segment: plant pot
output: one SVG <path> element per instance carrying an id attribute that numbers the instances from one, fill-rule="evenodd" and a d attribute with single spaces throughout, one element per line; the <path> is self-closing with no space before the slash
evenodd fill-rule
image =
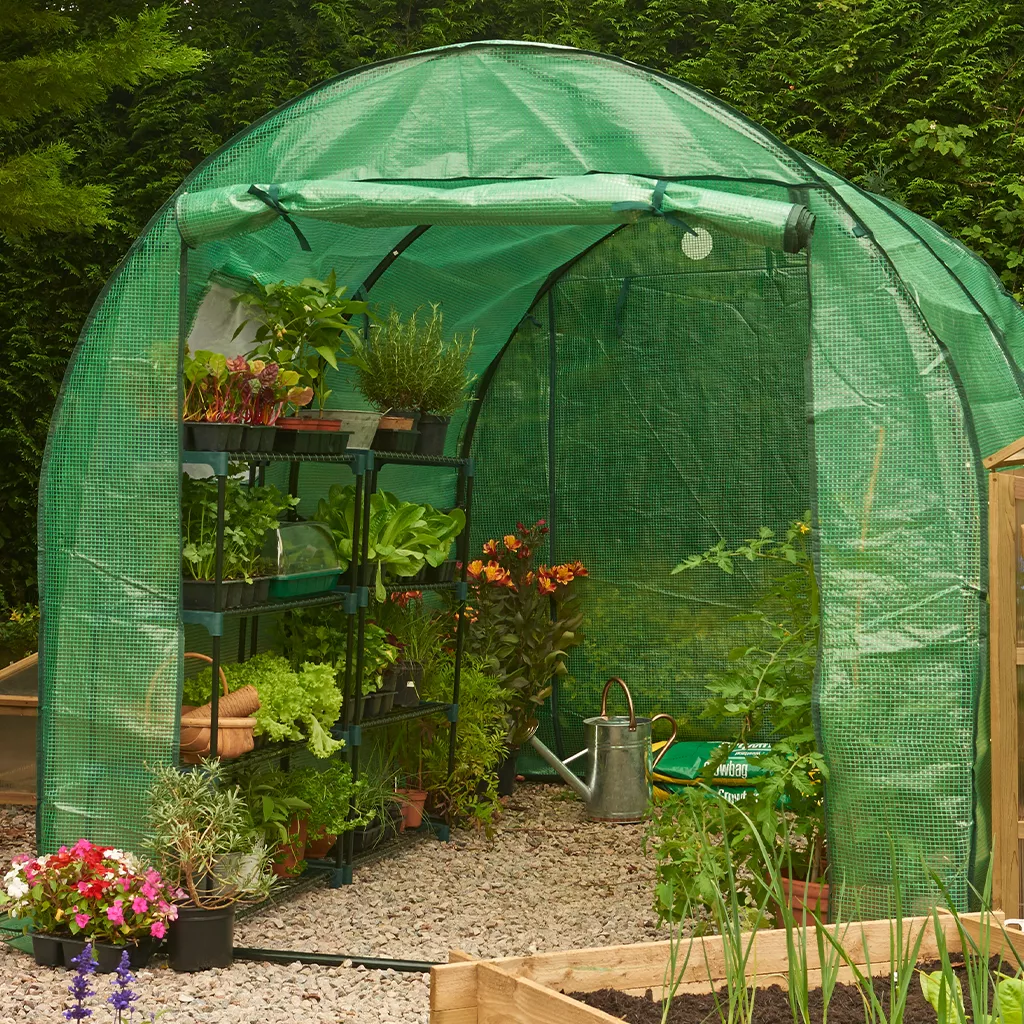
<path id="1" fill-rule="evenodd" d="M 221 601 L 219 609 L 215 602 L 215 582 L 211 580 L 182 579 L 182 604 L 184 609 L 210 611 L 219 611 L 240 607 L 243 599 L 243 593 L 241 588 L 250 586 L 243 581 L 225 580 L 221 582 Z"/>
<path id="2" fill-rule="evenodd" d="M 406 828 L 411 829 L 417 828 L 422 824 L 424 807 L 427 796 L 426 791 L 418 789 L 398 789 L 399 793 L 402 797 L 401 809 Z"/>
<path id="3" fill-rule="evenodd" d="M 419 690 L 423 674 L 423 666 L 417 662 L 404 661 L 396 663 L 391 669 L 396 683 L 394 705 L 400 707 L 414 707 L 420 704 L 420 694 Z"/>
<path id="4" fill-rule="evenodd" d="M 355 853 L 367 852 L 379 844 L 383 837 L 383 824 L 376 817 L 370 825 L 354 830 L 353 835 L 353 849 Z"/>
<path id="5" fill-rule="evenodd" d="M 497 768 L 498 784 L 497 790 L 499 797 L 510 797 L 514 794 L 517 773 L 516 766 L 519 748 L 515 747 L 509 749 L 504 761 Z"/>
<path id="6" fill-rule="evenodd" d="M 122 944 L 93 943 L 93 958 L 96 963 L 96 973 L 107 974 L 115 972 L 119 966 L 122 953 L 127 950 L 129 957 L 129 964 L 132 970 L 137 970 L 147 966 L 158 944 L 154 939 L 142 936 L 137 942 L 129 942 Z M 62 938 L 60 942 L 62 947 L 63 963 L 70 971 L 75 969 L 71 961 L 81 953 L 87 944 L 85 940 Z"/>
<path id="7" fill-rule="evenodd" d="M 304 859 L 307 829 L 306 819 L 293 816 L 288 825 L 289 842 L 280 844 L 273 860 L 272 869 L 274 874 L 279 877 L 293 877 L 299 873 L 299 866 Z"/>
<path id="8" fill-rule="evenodd" d="M 452 417 L 443 418 L 424 413 L 420 417 L 418 426 L 419 432 L 416 450 L 417 454 L 428 456 L 443 456 L 447 433 Z"/>
<path id="9" fill-rule="evenodd" d="M 447 560 L 436 567 L 432 566 L 426 566 L 426 575 L 424 583 L 449 583 L 453 581 L 455 577 L 456 565 L 456 560 Z"/>
<path id="10" fill-rule="evenodd" d="M 314 454 L 320 451 L 319 443 L 320 431 L 310 421 L 294 417 L 277 419 L 273 450 L 277 452 L 301 454 Z"/>
<path id="11" fill-rule="evenodd" d="M 372 443 L 373 450 L 381 452 L 404 453 L 411 453 L 415 452 L 418 436 L 418 432 L 414 430 L 404 430 L 378 429 L 374 436 Z"/>
<path id="12" fill-rule="evenodd" d="M 324 412 L 341 421 L 343 432 L 349 433 L 348 448 L 364 450 L 370 448 L 373 437 L 379 425 L 380 416 L 377 412 L 362 410 L 329 410 Z"/>
<path id="13" fill-rule="evenodd" d="M 177 920 L 171 923 L 168 936 L 169 967 L 178 972 L 190 973 L 231 966 L 233 960 L 234 904 L 227 907 L 210 910 L 191 906 L 179 906 Z"/>
<path id="14" fill-rule="evenodd" d="M 410 409 L 392 408 L 380 417 L 378 424 L 378 430 L 410 431 L 417 429 L 421 415 L 419 409 Z"/>
<path id="15" fill-rule="evenodd" d="M 269 598 L 270 577 L 253 577 L 251 584 L 242 580 L 241 595 L 241 607 L 249 607 L 266 603 Z"/>
<path id="16" fill-rule="evenodd" d="M 370 695 L 364 695 L 363 700 L 363 704 L 362 719 L 364 720 L 377 717 L 380 713 L 382 695 L 378 692 Z"/>
<path id="17" fill-rule="evenodd" d="M 242 447 L 245 428 L 244 424 L 200 422 L 191 422 L 191 451 L 240 451 Z"/>
<path id="18" fill-rule="evenodd" d="M 277 428 L 261 425 L 245 425 L 241 447 L 243 451 L 251 452 L 272 451 Z"/>
<path id="19" fill-rule="evenodd" d="M 32 933 L 31 936 L 33 956 L 37 965 L 45 967 L 59 967 L 63 965 L 63 947 L 61 937 L 36 933 Z"/>
<path id="20" fill-rule="evenodd" d="M 297 598 L 329 593 L 337 586 L 340 570 L 332 570 L 318 570 L 302 573 L 296 573 L 268 578 L 268 598 L 274 600 L 291 600 Z"/>
<path id="21" fill-rule="evenodd" d="M 802 879 L 794 879 L 784 875 L 780 875 L 780 885 L 787 898 L 788 907 L 797 915 L 797 924 L 803 923 L 807 911 L 820 915 L 822 919 L 827 920 L 829 909 L 829 883 L 809 882 Z M 776 919 L 781 927 L 782 915 L 776 906 Z"/>
<path id="22" fill-rule="evenodd" d="M 404 831 L 406 826 L 401 806 L 396 802 L 389 805 L 387 812 L 387 819 L 384 825 L 384 838 L 390 838 Z"/>
<path id="23" fill-rule="evenodd" d="M 379 716 L 384 716 L 391 712 L 394 705 L 396 695 L 394 691 L 386 692 L 383 691 L 379 694 L 380 700 Z"/>
<path id="24" fill-rule="evenodd" d="M 323 830 L 318 833 L 317 838 L 307 837 L 306 852 L 306 857 L 313 859 L 322 859 L 327 857 L 338 838 L 336 835 L 327 833 Z"/>
<path id="25" fill-rule="evenodd" d="M 208 894 L 212 897 L 221 898 L 231 896 L 238 892 L 251 890 L 259 881 L 259 871 L 260 857 L 259 853 L 230 853 L 220 857 L 215 861 L 213 874 L 208 876 L 198 885 L 198 890 Z"/>

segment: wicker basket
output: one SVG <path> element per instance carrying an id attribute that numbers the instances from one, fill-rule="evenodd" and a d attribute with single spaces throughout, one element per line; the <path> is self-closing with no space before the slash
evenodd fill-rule
<path id="1" fill-rule="evenodd" d="M 221 667 L 220 680 L 223 692 L 218 704 L 218 732 L 217 755 L 222 759 L 232 759 L 254 749 L 254 728 L 257 720 L 250 715 L 261 706 L 256 688 L 249 685 L 229 694 L 226 675 Z M 210 753 L 211 724 L 212 707 L 209 703 L 199 707 L 182 706 L 180 741 L 181 760 L 187 764 L 197 764 Z M 207 655 L 187 651 L 184 656 L 212 664 L 212 659 Z"/>

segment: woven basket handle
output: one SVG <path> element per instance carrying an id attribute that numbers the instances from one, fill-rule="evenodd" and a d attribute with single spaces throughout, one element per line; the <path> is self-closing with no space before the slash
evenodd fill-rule
<path id="1" fill-rule="evenodd" d="M 186 659 L 191 658 L 200 660 L 212 666 L 213 660 L 210 656 L 201 653 L 193 652 L 185 652 L 183 656 Z M 227 696 L 229 692 L 228 680 L 222 664 L 219 668 L 219 674 L 222 686 L 223 695 Z"/>

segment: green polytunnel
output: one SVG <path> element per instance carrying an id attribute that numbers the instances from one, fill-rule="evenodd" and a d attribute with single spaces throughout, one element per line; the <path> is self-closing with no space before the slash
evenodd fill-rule
<path id="1" fill-rule="evenodd" d="M 749 626 L 735 619 L 759 593 L 756 573 L 668 575 L 683 555 L 785 526 L 812 508 L 823 626 L 815 702 L 819 739 L 831 769 L 828 808 L 830 866 L 865 915 L 887 911 L 891 837 L 911 902 L 931 898 L 930 869 L 940 871 L 961 907 L 985 871 L 989 852 L 986 681 L 985 491 L 981 460 L 1024 433 L 1024 316 L 983 263 L 932 224 L 841 179 L 712 97 L 683 82 L 612 57 L 541 44 L 489 42 L 446 47 L 352 70 L 310 90 L 242 132 L 199 166 L 152 220 L 98 298 L 69 367 L 48 440 L 40 491 L 41 689 L 38 835 L 44 851 L 83 836 L 131 847 L 143 835 L 147 766 L 176 761 L 184 637 L 180 590 L 180 354 L 184 342 L 228 351 L 242 312 L 230 300 L 238 285 L 330 274 L 384 311 L 440 303 L 448 329 L 475 333 L 475 399 L 452 425 L 448 449 L 475 457 L 474 545 L 533 518 L 550 522 L 547 559 L 584 561 L 586 637 L 541 729 L 547 743 L 575 753 L 605 678 L 619 674 L 631 685 L 640 712 L 671 711 L 694 739 L 724 739 L 722 725 L 701 717 L 707 684 Z M 455 477 L 390 466 L 381 483 L 406 495 L 450 503 Z M 303 478 L 302 510 L 335 478 L 320 466 Z M 330 404 L 363 408 L 347 377 L 337 377 Z"/>

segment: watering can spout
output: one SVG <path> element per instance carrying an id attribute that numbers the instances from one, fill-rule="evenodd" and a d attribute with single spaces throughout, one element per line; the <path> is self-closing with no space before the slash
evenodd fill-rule
<path id="1" fill-rule="evenodd" d="M 552 751 L 535 736 L 531 736 L 530 742 L 537 752 L 580 797 L 584 802 L 589 803 L 592 794 L 591 789 L 582 782 L 567 765 L 560 760 Z"/>

